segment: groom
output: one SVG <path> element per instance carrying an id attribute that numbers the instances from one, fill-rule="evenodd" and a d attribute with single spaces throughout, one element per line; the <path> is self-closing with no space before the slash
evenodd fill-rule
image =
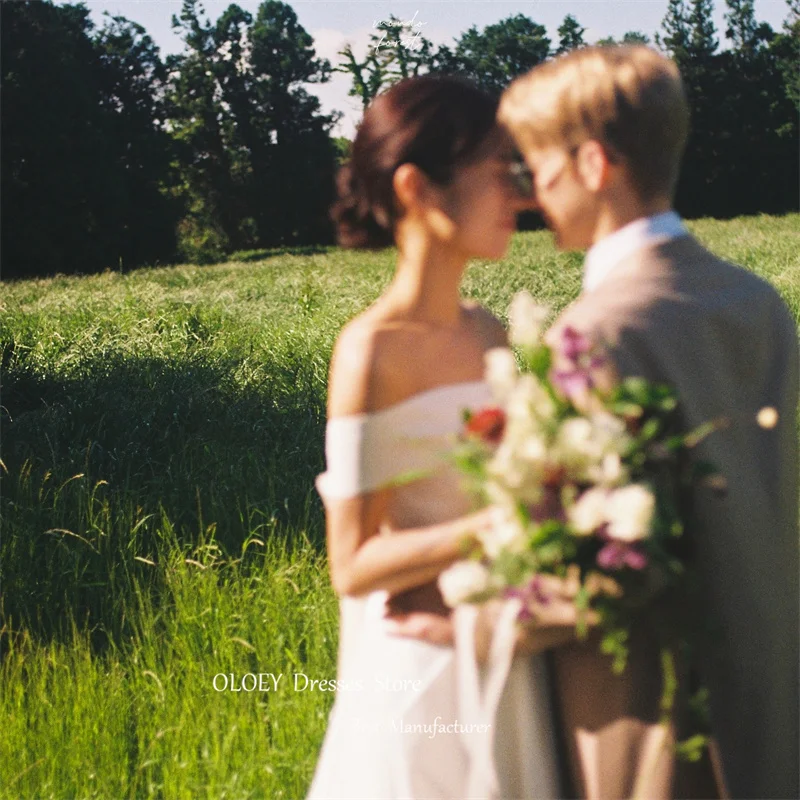
<path id="1" fill-rule="evenodd" d="M 731 426 L 710 436 L 699 448 L 699 457 L 716 465 L 728 482 L 726 497 L 697 491 L 689 533 L 701 586 L 695 612 L 716 628 L 694 666 L 710 693 L 713 761 L 686 766 L 658 743 L 661 667 L 653 638 L 645 627 L 632 639 L 629 664 L 623 676 L 612 675 L 609 658 L 600 654 L 596 637 L 552 649 L 554 704 L 561 731 L 572 794 L 593 799 L 697 797 L 780 798 L 800 797 L 798 714 L 798 456 L 797 447 L 798 351 L 796 325 L 776 291 L 759 278 L 712 255 L 690 235 L 671 206 L 688 129 L 688 109 L 676 65 L 647 47 L 583 48 L 540 66 L 511 84 L 502 99 L 498 116 L 516 140 L 532 173 L 536 203 L 561 249 L 587 249 L 581 296 L 558 318 L 549 336 L 569 325 L 607 342 L 616 371 L 673 385 L 680 395 L 685 428 L 726 415 Z M 418 624 L 416 636 L 442 642 L 441 630 Z"/>
<path id="2" fill-rule="evenodd" d="M 540 66 L 513 83 L 503 97 L 498 116 L 513 134 L 533 174 L 536 202 L 561 249 L 587 249 L 581 296 L 560 316 L 549 336 L 569 325 L 608 342 L 617 372 L 671 384 L 678 390 L 686 429 L 722 416 L 731 418 L 730 427 L 707 438 L 699 455 L 717 466 L 728 482 L 726 497 L 697 492 L 690 535 L 701 586 L 700 606 L 696 609 L 717 631 L 695 664 L 710 693 L 711 726 L 717 743 L 716 786 L 736 798 L 800 797 L 798 715 L 798 471 L 797 448 L 798 348 L 796 324 L 775 290 L 755 276 L 712 255 L 691 236 L 671 207 L 688 128 L 688 109 L 676 65 L 647 47 L 585 48 Z M 576 789 L 585 797 L 627 798 L 644 771 L 658 718 L 660 666 L 646 631 L 632 643 L 629 672 L 615 678 L 593 640 L 554 649 L 555 691 Z M 700 774 L 667 757 L 646 797 L 709 796 L 715 787 L 702 788 Z"/>

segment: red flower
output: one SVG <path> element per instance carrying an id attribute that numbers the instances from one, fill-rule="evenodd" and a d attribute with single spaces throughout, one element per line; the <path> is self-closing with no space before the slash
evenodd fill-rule
<path id="1" fill-rule="evenodd" d="M 504 411 L 498 407 L 487 407 L 470 416 L 465 428 L 466 435 L 477 437 L 491 444 L 498 444 L 502 438 L 505 427 L 506 417 Z"/>

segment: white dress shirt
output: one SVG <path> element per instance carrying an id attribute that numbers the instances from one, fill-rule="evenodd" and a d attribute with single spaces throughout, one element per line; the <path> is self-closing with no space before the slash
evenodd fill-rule
<path id="1" fill-rule="evenodd" d="M 669 211 L 633 221 L 593 245 L 587 252 L 584 264 L 583 291 L 592 291 L 600 285 L 616 265 L 633 253 L 646 246 L 663 243 L 678 237 L 688 235 L 688 231 L 676 211 Z"/>

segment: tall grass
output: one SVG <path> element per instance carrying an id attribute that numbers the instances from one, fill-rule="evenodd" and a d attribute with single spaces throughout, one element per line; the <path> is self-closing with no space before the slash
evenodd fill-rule
<path id="1" fill-rule="evenodd" d="M 321 691 L 294 691 L 290 676 L 335 677 L 337 605 L 326 575 L 321 508 L 312 485 L 322 467 L 326 373 L 333 340 L 345 321 L 372 302 L 390 279 L 395 253 L 350 253 L 333 250 L 293 254 L 251 254 L 240 262 L 8 283 L 0 287 L 2 478 L 0 726 L 0 798 L 122 797 L 301 798 L 310 780 L 332 696 Z M 508 258 L 502 263 L 475 262 L 465 277 L 464 290 L 502 316 L 515 290 L 527 288 L 558 311 L 578 293 L 581 258 L 555 252 L 546 232 L 516 235 Z M 692 222 L 692 229 L 712 250 L 763 275 L 777 287 L 800 320 L 800 215 Z M 279 691 L 214 691 L 215 674 L 284 673 Z"/>

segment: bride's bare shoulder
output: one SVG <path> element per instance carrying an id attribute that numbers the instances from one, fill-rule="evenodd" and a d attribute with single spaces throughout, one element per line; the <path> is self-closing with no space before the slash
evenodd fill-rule
<path id="1" fill-rule="evenodd" d="M 401 400 L 413 391 L 414 379 L 414 343 L 417 335 L 412 326 L 367 311 L 347 324 L 340 333 L 334 346 L 329 375 L 328 402 L 328 417 L 342 416 L 379 410 Z"/>

